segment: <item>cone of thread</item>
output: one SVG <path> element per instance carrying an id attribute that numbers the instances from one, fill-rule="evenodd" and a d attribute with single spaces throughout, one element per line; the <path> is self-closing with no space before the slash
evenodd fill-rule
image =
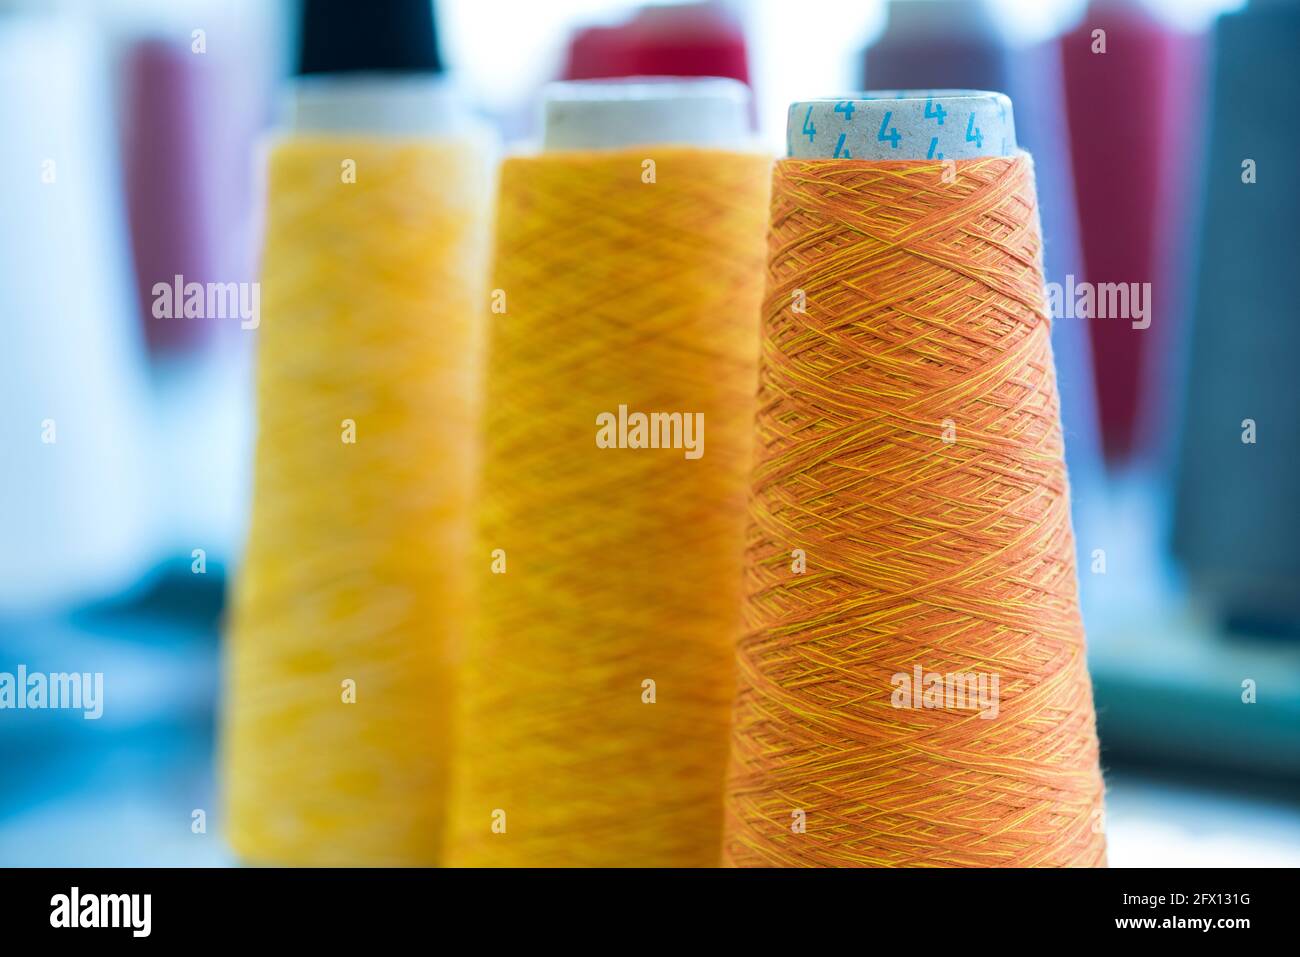
<path id="1" fill-rule="evenodd" d="M 469 142 L 299 137 L 280 141 L 271 155 L 258 362 L 258 433 L 250 533 L 233 603 L 224 750 L 230 841 L 243 858 L 260 862 L 317 865 L 419 865 L 439 863 L 447 784 L 452 663 L 469 609 L 469 561 L 476 466 L 477 393 L 487 240 L 485 163 Z"/>
<path id="2" fill-rule="evenodd" d="M 716 866 L 720 859 L 723 786 L 740 590 L 770 159 L 756 154 L 678 147 L 545 154 L 506 162 L 501 178 L 493 291 L 501 307 L 490 319 L 479 552 L 481 616 L 465 658 L 449 863 L 478 866 Z M 702 414 L 704 429 L 698 456 L 681 447 L 600 447 L 597 417 L 617 414 L 626 412 Z"/>
<path id="3" fill-rule="evenodd" d="M 1101 779 L 1081 620 L 1031 159 L 1025 155 L 952 161 L 781 160 L 774 169 L 753 478 L 745 570 L 746 603 L 732 736 L 723 860 L 735 866 L 1089 866 L 1105 864 Z M 953 678 L 985 681 L 974 700 L 952 695 Z"/>

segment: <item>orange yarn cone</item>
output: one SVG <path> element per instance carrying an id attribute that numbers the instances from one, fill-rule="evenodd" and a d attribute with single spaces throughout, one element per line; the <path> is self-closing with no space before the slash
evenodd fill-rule
<path id="1" fill-rule="evenodd" d="M 782 160 L 774 172 L 756 447 L 746 567 L 746 631 L 739 644 L 724 857 L 738 866 L 1019 866 L 1104 864 L 1103 791 L 1081 620 L 1031 159 L 1021 154 L 954 161 Z"/>

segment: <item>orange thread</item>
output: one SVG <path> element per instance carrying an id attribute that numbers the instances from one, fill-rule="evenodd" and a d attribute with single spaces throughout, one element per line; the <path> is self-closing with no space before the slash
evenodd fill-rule
<path id="1" fill-rule="evenodd" d="M 756 447 L 746 564 L 746 632 L 740 640 L 724 856 L 733 865 L 1039 866 L 1105 864 L 1101 779 L 1081 619 L 1031 161 L 1025 154 L 948 163 L 782 160 L 774 170 Z M 917 665 L 924 675 L 998 676 L 996 717 L 957 707 L 895 707 L 900 675 L 914 676 Z M 797 574 L 791 555 L 803 548 L 807 570 Z"/>

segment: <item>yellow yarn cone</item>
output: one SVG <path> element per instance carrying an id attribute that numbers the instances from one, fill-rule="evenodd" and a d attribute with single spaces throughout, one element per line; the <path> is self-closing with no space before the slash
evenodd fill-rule
<path id="1" fill-rule="evenodd" d="M 476 385 L 479 363 L 487 209 L 485 165 L 480 150 L 467 142 L 316 136 L 282 140 L 271 153 L 258 363 L 258 434 L 251 529 L 233 600 L 224 747 L 229 839 L 242 858 L 263 862 L 316 865 L 436 864 L 442 843 L 453 655 L 468 616 L 468 577 L 477 427 Z"/>
<path id="2" fill-rule="evenodd" d="M 567 152 L 510 160 L 502 172 L 494 281 L 505 310 L 492 316 L 485 401 L 485 452 L 479 552 L 481 618 L 467 650 L 448 852 L 451 864 L 502 866 L 710 866 L 719 863 L 724 773 L 740 585 L 770 159 L 757 154 L 681 147 L 647 147 L 596 152 Z M 599 422 L 614 423 L 605 439 L 619 439 L 621 414 L 703 414 L 702 456 L 683 448 L 600 447 Z"/>

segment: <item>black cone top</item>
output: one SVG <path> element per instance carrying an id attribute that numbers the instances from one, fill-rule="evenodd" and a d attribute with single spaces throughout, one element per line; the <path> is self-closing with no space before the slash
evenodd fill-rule
<path id="1" fill-rule="evenodd" d="M 299 74 L 354 72 L 442 72 L 442 66 L 438 51 L 432 0 L 302 0 Z"/>

